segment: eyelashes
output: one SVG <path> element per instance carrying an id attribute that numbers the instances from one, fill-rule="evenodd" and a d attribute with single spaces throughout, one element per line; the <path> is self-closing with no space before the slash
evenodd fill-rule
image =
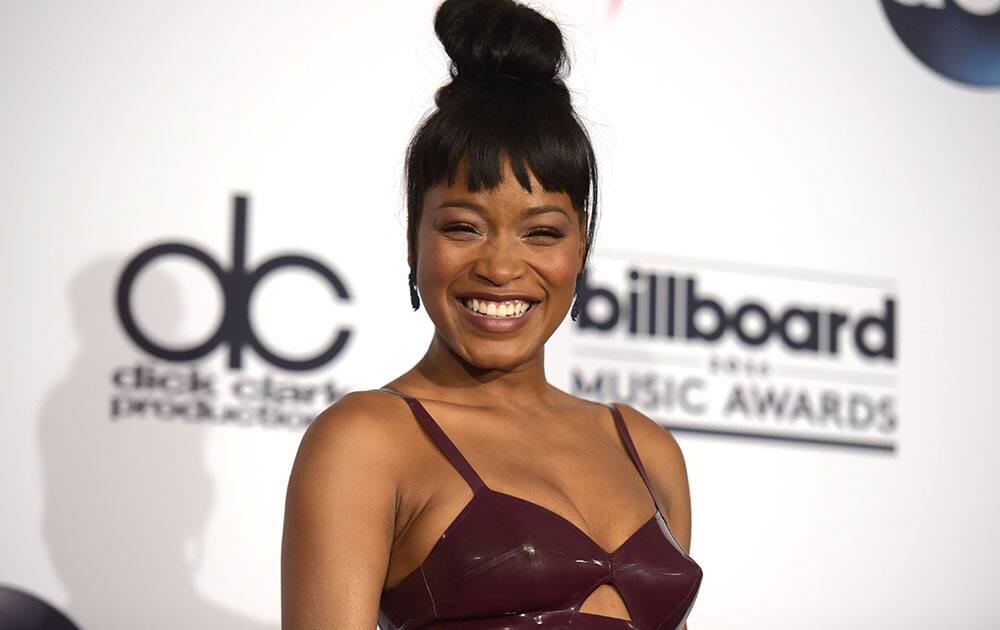
<path id="1" fill-rule="evenodd" d="M 530 231 L 527 236 L 532 237 L 537 236 L 556 239 L 561 239 L 566 236 L 563 232 L 554 228 L 544 227 L 536 228 Z M 475 234 L 477 231 L 475 227 L 469 224 L 451 224 L 443 227 L 441 231 L 445 233 L 459 232 L 463 232 Z"/>
<path id="2" fill-rule="evenodd" d="M 468 232 L 475 233 L 476 230 L 471 225 L 465 224 L 453 224 L 442 227 L 441 231 L 446 233 L 453 232 Z"/>
<path id="3" fill-rule="evenodd" d="M 536 235 L 546 236 L 559 239 L 564 237 L 564 235 L 561 231 L 551 228 L 541 228 L 533 230 L 529 233 L 529 236 Z"/>

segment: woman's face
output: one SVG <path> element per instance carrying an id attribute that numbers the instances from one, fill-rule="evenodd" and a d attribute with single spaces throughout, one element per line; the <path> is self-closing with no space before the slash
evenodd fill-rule
<path id="1" fill-rule="evenodd" d="M 422 301 L 442 340 L 466 362 L 484 369 L 511 369 L 535 357 L 571 308 L 577 274 L 582 270 L 585 239 L 580 219 L 566 192 L 550 193 L 531 174 L 531 193 L 519 185 L 507 159 L 503 161 L 503 179 L 495 189 L 469 192 L 464 166 L 460 167 L 454 185 L 438 184 L 425 191 L 417 238 L 416 265 L 417 284 Z"/>

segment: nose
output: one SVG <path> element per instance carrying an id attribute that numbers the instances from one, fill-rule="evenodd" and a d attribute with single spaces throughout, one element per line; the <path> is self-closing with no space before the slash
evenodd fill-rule
<path id="1" fill-rule="evenodd" d="M 524 263 L 519 254 L 517 246 L 494 240 L 484 245 L 473 266 L 473 273 L 479 278 L 497 287 L 503 286 L 521 277 L 524 272 Z"/>

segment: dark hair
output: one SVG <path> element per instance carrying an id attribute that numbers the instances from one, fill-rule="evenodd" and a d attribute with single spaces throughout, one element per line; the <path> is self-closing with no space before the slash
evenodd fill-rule
<path id="1" fill-rule="evenodd" d="M 597 218 L 597 171 L 595 154 L 588 135 L 571 102 L 570 93 L 562 79 L 569 68 L 560 27 L 531 8 L 509 0 L 445 0 L 437 10 L 434 23 L 436 33 L 451 60 L 451 82 L 438 89 L 435 95 L 436 110 L 421 122 L 408 147 L 406 157 L 408 244 L 413 255 L 417 256 L 416 239 L 425 189 L 446 180 L 452 186 L 461 160 L 466 159 L 469 190 L 492 189 L 500 183 L 503 154 L 509 156 L 516 179 L 530 193 L 529 168 L 546 191 L 567 193 L 584 223 L 589 216 L 586 232 L 585 257 L 589 255 Z"/>

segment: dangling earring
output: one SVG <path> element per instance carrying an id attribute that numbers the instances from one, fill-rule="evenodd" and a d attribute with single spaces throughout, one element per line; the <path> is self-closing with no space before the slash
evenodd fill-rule
<path id="1" fill-rule="evenodd" d="M 574 300 L 571 307 L 570 315 L 572 320 L 576 321 L 578 317 L 580 309 L 580 289 L 583 272 L 581 272 L 577 277 L 576 281 L 575 294 Z"/>
<path id="2" fill-rule="evenodd" d="M 411 266 L 409 273 L 409 288 L 411 305 L 414 311 L 418 310 L 420 305 L 420 301 L 416 286 L 415 275 L 415 271 Z"/>

